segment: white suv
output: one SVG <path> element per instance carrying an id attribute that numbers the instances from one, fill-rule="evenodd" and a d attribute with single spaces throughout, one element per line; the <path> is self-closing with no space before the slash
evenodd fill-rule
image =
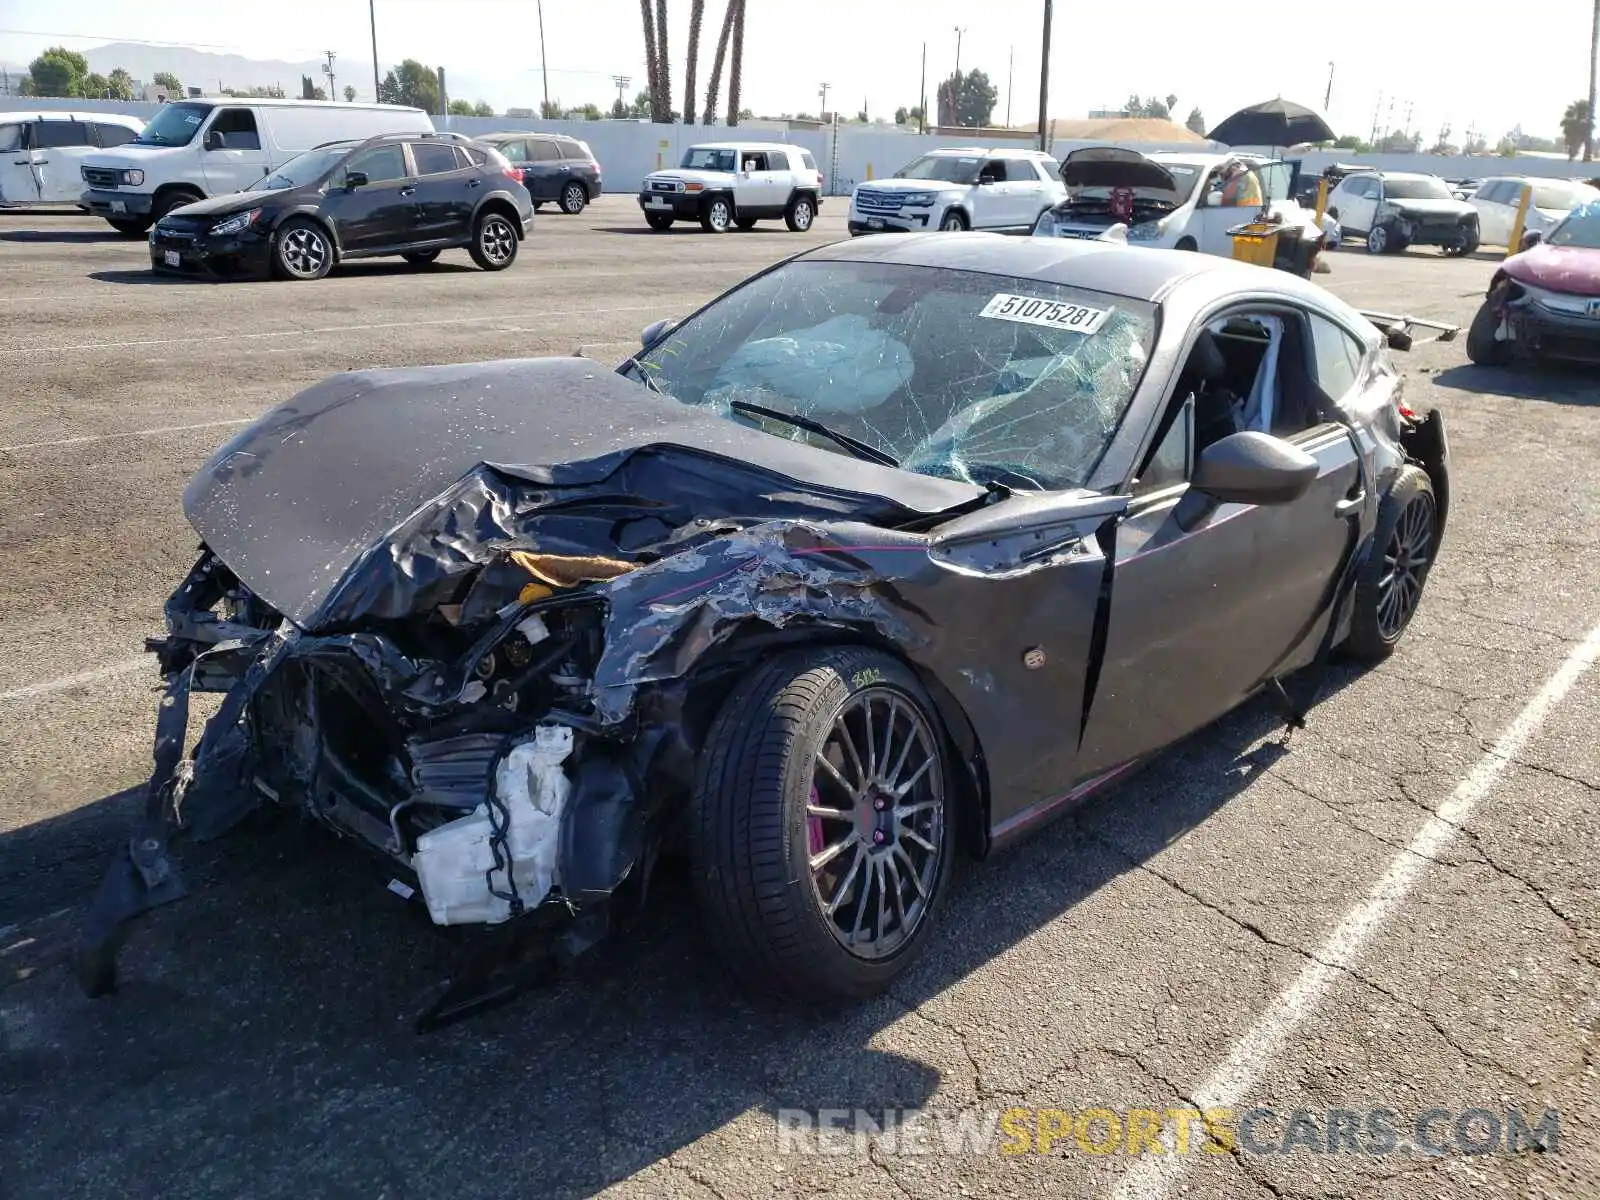
<path id="1" fill-rule="evenodd" d="M 821 205 L 821 176 L 811 152 L 798 146 L 779 143 L 727 142 L 696 145 L 687 151 L 679 168 L 646 175 L 637 199 L 651 229 L 665 231 L 677 220 L 697 220 L 707 232 L 725 232 L 731 227 L 751 229 L 758 220 L 783 218 L 791 231 L 808 231 Z"/>
<path id="2" fill-rule="evenodd" d="M 920 156 L 890 177 L 858 185 L 852 193 L 848 227 L 851 234 L 937 230 L 1029 231 L 1040 215 L 1065 198 L 1065 188 L 1056 176 L 1057 164 L 1050 155 L 1037 151 L 1006 148 L 941 148 Z"/>

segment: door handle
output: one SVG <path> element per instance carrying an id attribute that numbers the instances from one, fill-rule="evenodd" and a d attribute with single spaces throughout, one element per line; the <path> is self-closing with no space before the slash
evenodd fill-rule
<path id="1" fill-rule="evenodd" d="M 26 159 L 12 161 L 14 165 L 32 165 L 32 160 Z"/>
<path id="2" fill-rule="evenodd" d="M 1366 493 L 1364 489 L 1354 495 L 1345 498 L 1336 503 L 1334 511 L 1337 518 L 1347 518 L 1355 514 L 1364 506 L 1366 499 Z"/>
<path id="3" fill-rule="evenodd" d="M 402 197 L 408 197 L 414 194 L 416 190 L 415 187 L 406 187 L 399 190 L 398 195 Z"/>
<path id="4" fill-rule="evenodd" d="M 480 186 L 483 180 L 475 178 L 468 181 L 467 186 L 469 188 L 476 188 Z"/>

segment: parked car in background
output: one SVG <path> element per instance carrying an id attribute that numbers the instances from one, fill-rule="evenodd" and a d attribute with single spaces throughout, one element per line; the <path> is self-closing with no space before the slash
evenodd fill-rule
<path id="1" fill-rule="evenodd" d="M 784 219 L 790 231 L 808 231 L 822 203 L 822 177 L 812 154 L 802 147 L 781 143 L 725 142 L 695 145 L 686 152 L 679 168 L 651 173 L 642 181 L 638 201 L 650 228 L 664 232 L 677 220 L 697 220 L 706 232 L 726 232 L 729 228 L 750 229 L 761 219 Z"/>
<path id="2" fill-rule="evenodd" d="M 1294 172 L 1291 164 L 1244 154 L 1139 153 L 1130 149 L 1100 146 L 1073 151 L 1061 164 L 1060 175 L 1068 197 L 1037 220 L 1034 235 L 1094 239 L 1113 226 L 1126 225 L 1129 245 L 1196 251 L 1230 258 L 1234 250 L 1229 230 L 1265 212 L 1309 242 L 1307 268 L 1324 241 L 1313 210 L 1303 208 L 1289 196 Z"/>
<path id="3" fill-rule="evenodd" d="M 82 190 L 81 167 L 87 156 L 101 149 L 117 148 L 135 139 L 145 125 L 142 119 L 121 114 L 93 112 L 0 112 L 0 209 L 33 205 L 79 205 Z"/>
<path id="4" fill-rule="evenodd" d="M 342 260 L 398 254 L 417 267 L 427 265 L 446 249 L 465 247 L 479 267 L 493 272 L 510 266 L 533 218 L 531 201 L 518 171 L 495 150 L 454 134 L 391 135 L 329 143 L 295 157 L 245 190 L 175 208 L 158 220 L 149 242 L 153 270 L 224 276 L 271 274 L 293 280 L 319 279 Z"/>
<path id="5" fill-rule="evenodd" d="M 1487 178 L 1468 200 L 1478 214 L 1481 240 L 1489 245 L 1510 247 L 1517 216 L 1525 192 L 1531 188 L 1522 231 L 1547 235 L 1575 208 L 1600 200 L 1600 190 L 1580 182 L 1523 176 L 1507 177 Z"/>
<path id="6" fill-rule="evenodd" d="M 1474 253 L 1480 243 L 1478 211 L 1469 203 L 1455 198 L 1444 180 L 1432 175 L 1366 170 L 1346 175 L 1330 197 L 1328 210 L 1339 222 L 1343 238 L 1363 238 L 1369 254 L 1400 253 L 1412 245 L 1438 245 L 1450 256 Z"/>
<path id="7" fill-rule="evenodd" d="M 142 236 L 157 219 L 178 207 L 248 187 L 302 152 L 335 140 L 362 139 L 383 134 L 420 134 L 434 132 L 430 116 L 417 108 L 294 100 L 207 98 L 171 102 L 159 109 L 137 138 L 109 153 L 89 154 L 82 163 L 82 205 L 128 236 Z"/>
<path id="8" fill-rule="evenodd" d="M 1044 152 L 1011 148 L 940 148 L 921 155 L 889 177 L 858 184 L 852 193 L 848 223 L 849 233 L 981 230 L 1027 232 L 1044 212 L 1065 197 L 1065 189 L 1056 176 L 1056 160 Z"/>
<path id="9" fill-rule="evenodd" d="M 1482 184 L 1482 179 L 1470 179 L 1450 180 L 1446 181 L 1454 198 L 1468 201 Z"/>
<path id="10" fill-rule="evenodd" d="M 566 135 L 520 132 L 507 132 L 477 136 L 473 140 L 494 147 L 520 172 L 536 210 L 544 203 L 555 203 L 567 214 L 576 215 L 602 194 L 602 171 L 598 160 L 586 142 Z"/>
<path id="11" fill-rule="evenodd" d="M 1470 327 L 1466 347 L 1470 360 L 1481 365 L 1499 365 L 1513 360 L 1536 361 L 1551 359 L 1600 364 L 1600 199 L 1569 212 L 1547 235 L 1535 230 L 1524 236 L 1527 248 L 1503 261 L 1495 272 L 1484 301 Z"/>

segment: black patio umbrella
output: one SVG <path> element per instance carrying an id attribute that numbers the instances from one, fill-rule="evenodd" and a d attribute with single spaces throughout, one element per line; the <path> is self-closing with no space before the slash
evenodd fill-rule
<path id="1" fill-rule="evenodd" d="M 1280 98 L 1241 109 L 1225 119 L 1206 135 L 1210 140 L 1233 146 L 1287 147 L 1303 143 L 1335 140 L 1335 134 L 1322 117 L 1310 108 Z"/>

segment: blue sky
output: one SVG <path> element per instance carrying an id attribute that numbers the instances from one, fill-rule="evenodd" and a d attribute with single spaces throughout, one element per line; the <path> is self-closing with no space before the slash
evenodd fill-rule
<path id="1" fill-rule="evenodd" d="M 1057 4 L 1050 106 L 1054 117 L 1082 117 L 1091 107 L 1118 105 L 1130 91 L 1179 96 L 1179 120 L 1197 103 L 1211 123 L 1235 108 L 1280 94 L 1320 108 L 1331 61 L 1336 64 L 1330 118 L 1338 131 L 1367 134 L 1374 120 L 1401 128 L 1406 117 L 1430 139 L 1446 121 L 1460 134 L 1470 125 L 1495 137 L 1519 122 L 1528 132 L 1554 136 L 1565 104 L 1587 92 L 1590 0 L 1521 0 L 1514 11 L 1451 0 L 1326 0 L 1321 4 L 1277 2 L 1284 17 L 1265 46 L 1249 47 L 1240 34 L 1263 5 L 1232 0 L 1149 0 L 1133 6 L 1061 0 Z M 748 0 L 744 91 L 747 105 L 762 113 L 818 111 L 820 83 L 831 83 L 830 103 L 853 113 L 865 99 L 873 116 L 916 102 L 922 46 L 926 40 L 930 81 L 954 67 L 956 26 L 963 24 L 962 65 L 983 67 L 1002 90 L 997 117 L 1005 117 L 1008 53 L 1015 53 L 1014 123 L 1030 120 L 1037 110 L 1040 0 L 804 0 Z M 367 0 L 274 0 L 270 5 L 126 0 L 6 0 L 0 7 L 0 61 L 25 63 L 50 43 L 78 49 L 117 39 L 171 42 L 259 58 L 307 59 L 334 48 L 345 61 L 370 62 Z M 376 0 L 379 60 L 385 65 L 412 56 L 473 81 L 495 107 L 536 106 L 540 95 L 536 0 Z M 543 0 L 551 95 L 568 104 L 607 103 L 617 93 L 610 77 L 625 73 L 642 87 L 643 51 L 637 0 Z M 689 0 L 670 0 L 674 90 L 680 94 Z M 724 0 L 709 0 L 700 60 L 702 81 L 708 71 Z"/>

